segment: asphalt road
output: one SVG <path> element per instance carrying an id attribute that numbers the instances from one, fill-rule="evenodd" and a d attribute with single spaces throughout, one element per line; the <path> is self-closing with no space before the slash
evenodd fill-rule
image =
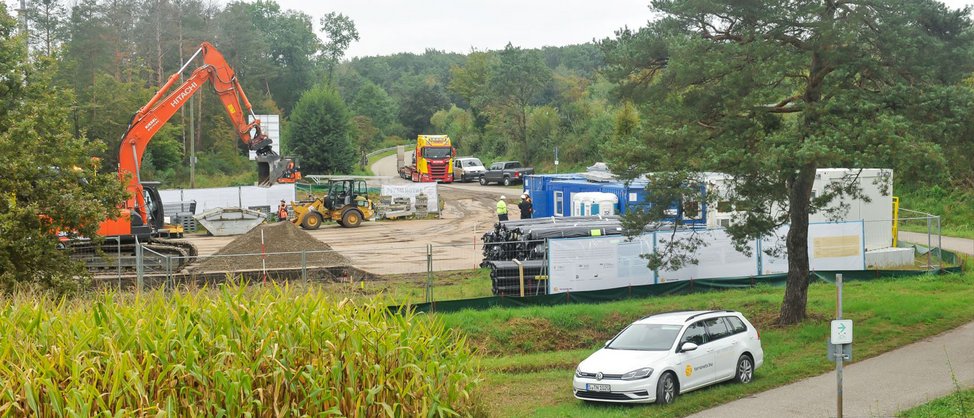
<path id="1" fill-rule="evenodd" d="M 954 381 L 962 388 L 974 387 L 974 321 L 953 330 L 863 361 L 845 365 L 843 376 L 844 417 L 888 417 L 902 411 L 948 394 L 956 389 Z M 764 392 L 692 415 L 698 417 L 836 417 L 836 374 L 832 372 Z M 969 254 L 974 254 L 974 240 L 943 237 L 943 248 Z M 900 232 L 900 239 L 926 243 L 926 234 Z M 825 362 L 825 345 L 822 346 L 822 357 Z"/>

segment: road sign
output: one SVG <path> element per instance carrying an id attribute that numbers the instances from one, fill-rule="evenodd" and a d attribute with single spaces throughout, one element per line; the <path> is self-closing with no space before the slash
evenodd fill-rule
<path id="1" fill-rule="evenodd" d="M 843 361 L 852 361 L 852 344 L 832 344 L 830 341 L 827 345 L 827 359 L 834 362 L 840 359 Z"/>
<path id="2" fill-rule="evenodd" d="M 833 320 L 831 323 L 831 336 L 830 340 L 832 344 L 850 344 L 853 340 L 853 320 Z"/>

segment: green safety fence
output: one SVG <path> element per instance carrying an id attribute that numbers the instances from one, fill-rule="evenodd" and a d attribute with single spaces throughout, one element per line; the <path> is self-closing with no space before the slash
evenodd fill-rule
<path id="1" fill-rule="evenodd" d="M 407 305 L 389 306 L 390 311 L 400 311 L 404 309 L 412 309 L 418 312 L 439 313 L 455 312 L 467 309 L 482 310 L 499 307 L 553 306 L 576 303 L 601 303 L 636 298 L 755 287 L 760 285 L 784 287 L 787 281 L 787 274 L 726 278 L 702 279 L 590 291 L 585 291 L 521 297 L 511 297 L 495 296 L 469 299 L 453 300 Z M 936 270 L 872 270 L 811 272 L 810 281 L 820 281 L 834 283 L 835 275 L 842 273 L 844 281 L 858 281 L 891 278 L 913 277 L 922 275 L 956 273 L 963 269 L 959 266 L 951 266 Z M 944 257 L 956 260 L 956 255 L 947 251 L 942 251 Z"/>

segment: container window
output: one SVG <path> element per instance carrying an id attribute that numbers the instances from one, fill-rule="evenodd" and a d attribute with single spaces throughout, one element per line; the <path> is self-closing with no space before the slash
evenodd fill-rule
<path id="1" fill-rule="evenodd" d="M 563 192 L 558 191 L 554 192 L 555 207 L 554 214 L 557 216 L 563 216 L 564 212 L 563 207 L 564 202 L 563 201 Z"/>

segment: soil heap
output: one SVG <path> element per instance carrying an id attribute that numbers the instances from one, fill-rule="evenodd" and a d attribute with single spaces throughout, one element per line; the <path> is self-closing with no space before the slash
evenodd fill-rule
<path id="1" fill-rule="evenodd" d="M 290 222 L 279 222 L 271 224 L 263 224 L 234 240 L 212 256 L 206 259 L 195 268 L 194 272 L 232 271 L 271 269 L 293 269 L 302 267 L 302 251 L 305 251 L 307 267 L 349 266 L 351 262 L 325 243 L 320 241 Z M 263 232 L 263 252 L 261 237 Z"/>

